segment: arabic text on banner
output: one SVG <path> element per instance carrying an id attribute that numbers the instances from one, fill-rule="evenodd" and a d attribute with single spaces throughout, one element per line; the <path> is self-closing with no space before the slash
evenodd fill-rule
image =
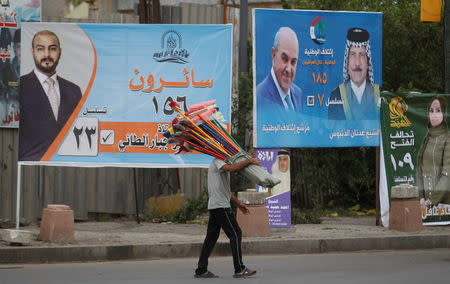
<path id="1" fill-rule="evenodd" d="M 379 121 L 379 96 L 382 79 L 382 13 L 316 11 L 255 9 L 253 17 L 254 31 L 253 45 L 254 75 L 254 146 L 263 148 L 276 147 L 333 147 L 378 146 L 380 130 Z M 280 70 L 281 65 L 286 63 L 280 63 L 271 70 L 276 58 L 273 48 L 277 31 L 288 28 L 289 44 L 295 43 L 295 34 L 298 42 L 298 56 L 287 54 L 286 47 L 282 46 L 282 36 L 280 42 L 280 61 L 288 60 L 293 70 L 285 69 Z M 357 55 L 365 57 L 365 63 L 358 63 L 356 67 L 350 63 L 353 52 L 357 48 L 365 52 Z M 359 73 L 363 78 L 359 83 L 352 74 Z M 292 84 L 286 82 L 293 73 L 295 73 Z M 286 102 L 282 101 L 287 93 L 290 95 Z M 357 82 L 354 87 L 351 82 Z"/>
<path id="2" fill-rule="evenodd" d="M 74 90 L 79 87 L 82 96 L 65 122 L 58 116 L 57 126 L 62 128 L 56 135 L 44 127 L 53 123 L 40 120 L 39 129 L 28 127 L 40 110 L 29 106 L 24 98 L 24 122 L 21 121 L 19 161 L 53 164 L 94 165 L 136 165 L 144 167 L 170 167 L 207 166 L 212 159 L 204 154 L 174 155 L 177 146 L 168 145 L 162 135 L 169 127 L 176 114 L 168 104 L 175 100 L 185 111 L 188 105 L 215 99 L 229 127 L 230 118 L 231 70 L 231 25 L 147 25 L 73 24 L 42 23 L 33 25 L 24 23 L 22 30 L 22 61 L 21 76 L 28 79 L 20 91 L 35 90 L 45 96 L 44 89 L 37 85 L 34 74 L 35 62 L 29 48 L 34 35 L 43 30 L 48 30 L 57 35 L 62 51 L 56 70 L 61 94 L 60 109 L 68 104 L 64 101 L 64 86 L 70 86 Z M 40 112 L 51 109 L 43 104 Z M 30 135 L 25 131 L 34 131 L 32 140 Z M 59 115 L 67 115 L 60 111 Z"/>
<path id="3" fill-rule="evenodd" d="M 423 94 L 409 94 L 399 95 L 388 93 L 383 93 L 381 119 L 384 160 L 388 191 L 390 197 L 390 189 L 394 186 L 401 184 L 409 184 L 417 186 L 419 190 L 419 198 L 422 209 L 422 220 L 424 224 L 450 224 L 450 133 L 449 135 L 447 116 L 450 99 L 449 95 Z"/>

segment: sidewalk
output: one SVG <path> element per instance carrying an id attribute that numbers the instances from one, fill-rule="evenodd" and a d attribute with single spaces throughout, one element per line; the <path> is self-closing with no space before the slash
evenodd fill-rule
<path id="1" fill-rule="evenodd" d="M 75 242 L 68 244 L 55 244 L 36 240 L 29 246 L 12 246 L 0 240 L 0 263 L 32 263 L 94 261 L 121 260 L 126 259 L 149 259 L 191 257 L 198 257 L 206 231 L 206 224 L 200 224 L 144 223 L 138 224 L 134 221 L 120 221 L 116 222 L 75 222 Z M 414 232 L 401 232 L 392 230 L 375 225 L 375 216 L 354 218 L 347 217 L 325 218 L 321 224 L 310 224 L 294 225 L 290 228 L 272 229 L 270 237 L 252 237 L 243 239 L 243 253 L 247 255 L 254 254 L 292 254 L 338 252 L 366 250 L 403 249 L 450 248 L 450 226 L 424 226 L 422 231 Z M 222 231 L 213 255 L 230 255 L 228 240 Z M 39 234 L 39 226 L 31 225 L 19 229 L 30 231 L 37 235 Z"/>

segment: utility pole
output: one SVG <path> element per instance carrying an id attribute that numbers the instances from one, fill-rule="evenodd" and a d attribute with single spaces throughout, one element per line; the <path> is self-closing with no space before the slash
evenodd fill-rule
<path id="1" fill-rule="evenodd" d="M 248 61 L 247 48 L 248 26 L 248 1 L 246 0 L 241 0 L 240 3 L 240 10 L 239 37 L 239 72 L 248 72 Z"/>
<path id="2" fill-rule="evenodd" d="M 139 0 L 139 22 L 142 24 L 152 23 L 155 24 L 160 24 L 161 22 L 160 1 L 161 0 Z M 149 16 L 149 9 L 151 12 L 151 19 Z M 149 5 L 148 1 L 151 1 L 151 5 Z M 151 10 L 148 8 L 151 7 Z"/>
<path id="3" fill-rule="evenodd" d="M 139 23 L 142 24 L 146 24 L 149 22 L 148 19 L 148 9 L 147 0 L 139 0 L 139 4 L 138 8 L 139 12 Z"/>
<path id="4" fill-rule="evenodd" d="M 444 65 L 445 63 L 444 70 L 444 81 L 445 93 L 450 93 L 450 0 L 444 0 Z"/>
<path id="5" fill-rule="evenodd" d="M 161 0 L 152 0 L 152 7 L 151 5 L 152 11 L 152 19 L 151 23 L 156 24 L 160 24 L 161 22 L 160 2 L 160 1 Z"/>

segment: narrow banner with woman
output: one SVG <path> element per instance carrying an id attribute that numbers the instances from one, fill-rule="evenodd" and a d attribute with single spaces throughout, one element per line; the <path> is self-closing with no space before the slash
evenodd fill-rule
<path id="1" fill-rule="evenodd" d="M 450 224 L 450 136 L 448 128 L 447 109 L 450 97 L 449 95 L 424 94 L 411 94 L 399 95 L 384 93 L 383 96 L 381 121 L 382 125 L 382 138 L 387 187 L 390 197 L 390 188 L 396 185 L 406 183 L 417 186 L 419 191 L 419 199 L 422 210 L 422 218 L 424 225 Z M 381 199 L 381 213 L 388 214 L 388 206 L 382 206 L 386 200 Z"/>

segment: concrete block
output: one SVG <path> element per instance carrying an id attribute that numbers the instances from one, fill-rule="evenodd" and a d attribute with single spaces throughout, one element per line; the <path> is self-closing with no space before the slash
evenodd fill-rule
<path id="1" fill-rule="evenodd" d="M 420 205 L 419 201 L 415 197 L 410 199 L 393 199 L 391 202 L 390 212 L 389 219 L 389 225 L 391 229 L 408 232 L 413 231 L 418 231 L 423 229 L 422 225 L 422 221 Z"/>
<path id="2" fill-rule="evenodd" d="M 417 198 L 419 195 L 418 188 L 417 186 L 413 186 L 409 184 L 399 184 L 401 185 L 393 186 L 391 189 L 391 198 Z"/>
<path id="3" fill-rule="evenodd" d="M 45 241 L 54 242 L 68 242 L 74 240 L 74 214 L 70 207 L 66 205 L 56 205 L 52 204 L 43 209 L 41 224 L 40 229 L 40 236 L 41 240 Z"/>
<path id="4" fill-rule="evenodd" d="M 268 197 L 268 192 L 245 191 L 244 191 L 242 192 L 238 192 L 238 200 L 247 205 L 261 205 L 265 204 L 266 197 Z"/>
<path id="5" fill-rule="evenodd" d="M 236 218 L 239 225 L 242 231 L 244 237 L 250 237 L 259 236 L 261 237 L 266 236 L 270 236 L 270 228 L 269 223 L 268 212 L 267 208 L 263 205 L 247 205 L 250 212 L 249 214 L 243 214 L 238 208 Z"/>
<path id="6" fill-rule="evenodd" d="M 8 229 L 3 229 L 5 230 L 0 230 L 1 234 L 0 235 L 2 240 L 9 243 L 19 244 L 26 245 L 30 245 L 31 243 L 35 238 L 34 234 L 32 232 L 24 230 Z"/>

